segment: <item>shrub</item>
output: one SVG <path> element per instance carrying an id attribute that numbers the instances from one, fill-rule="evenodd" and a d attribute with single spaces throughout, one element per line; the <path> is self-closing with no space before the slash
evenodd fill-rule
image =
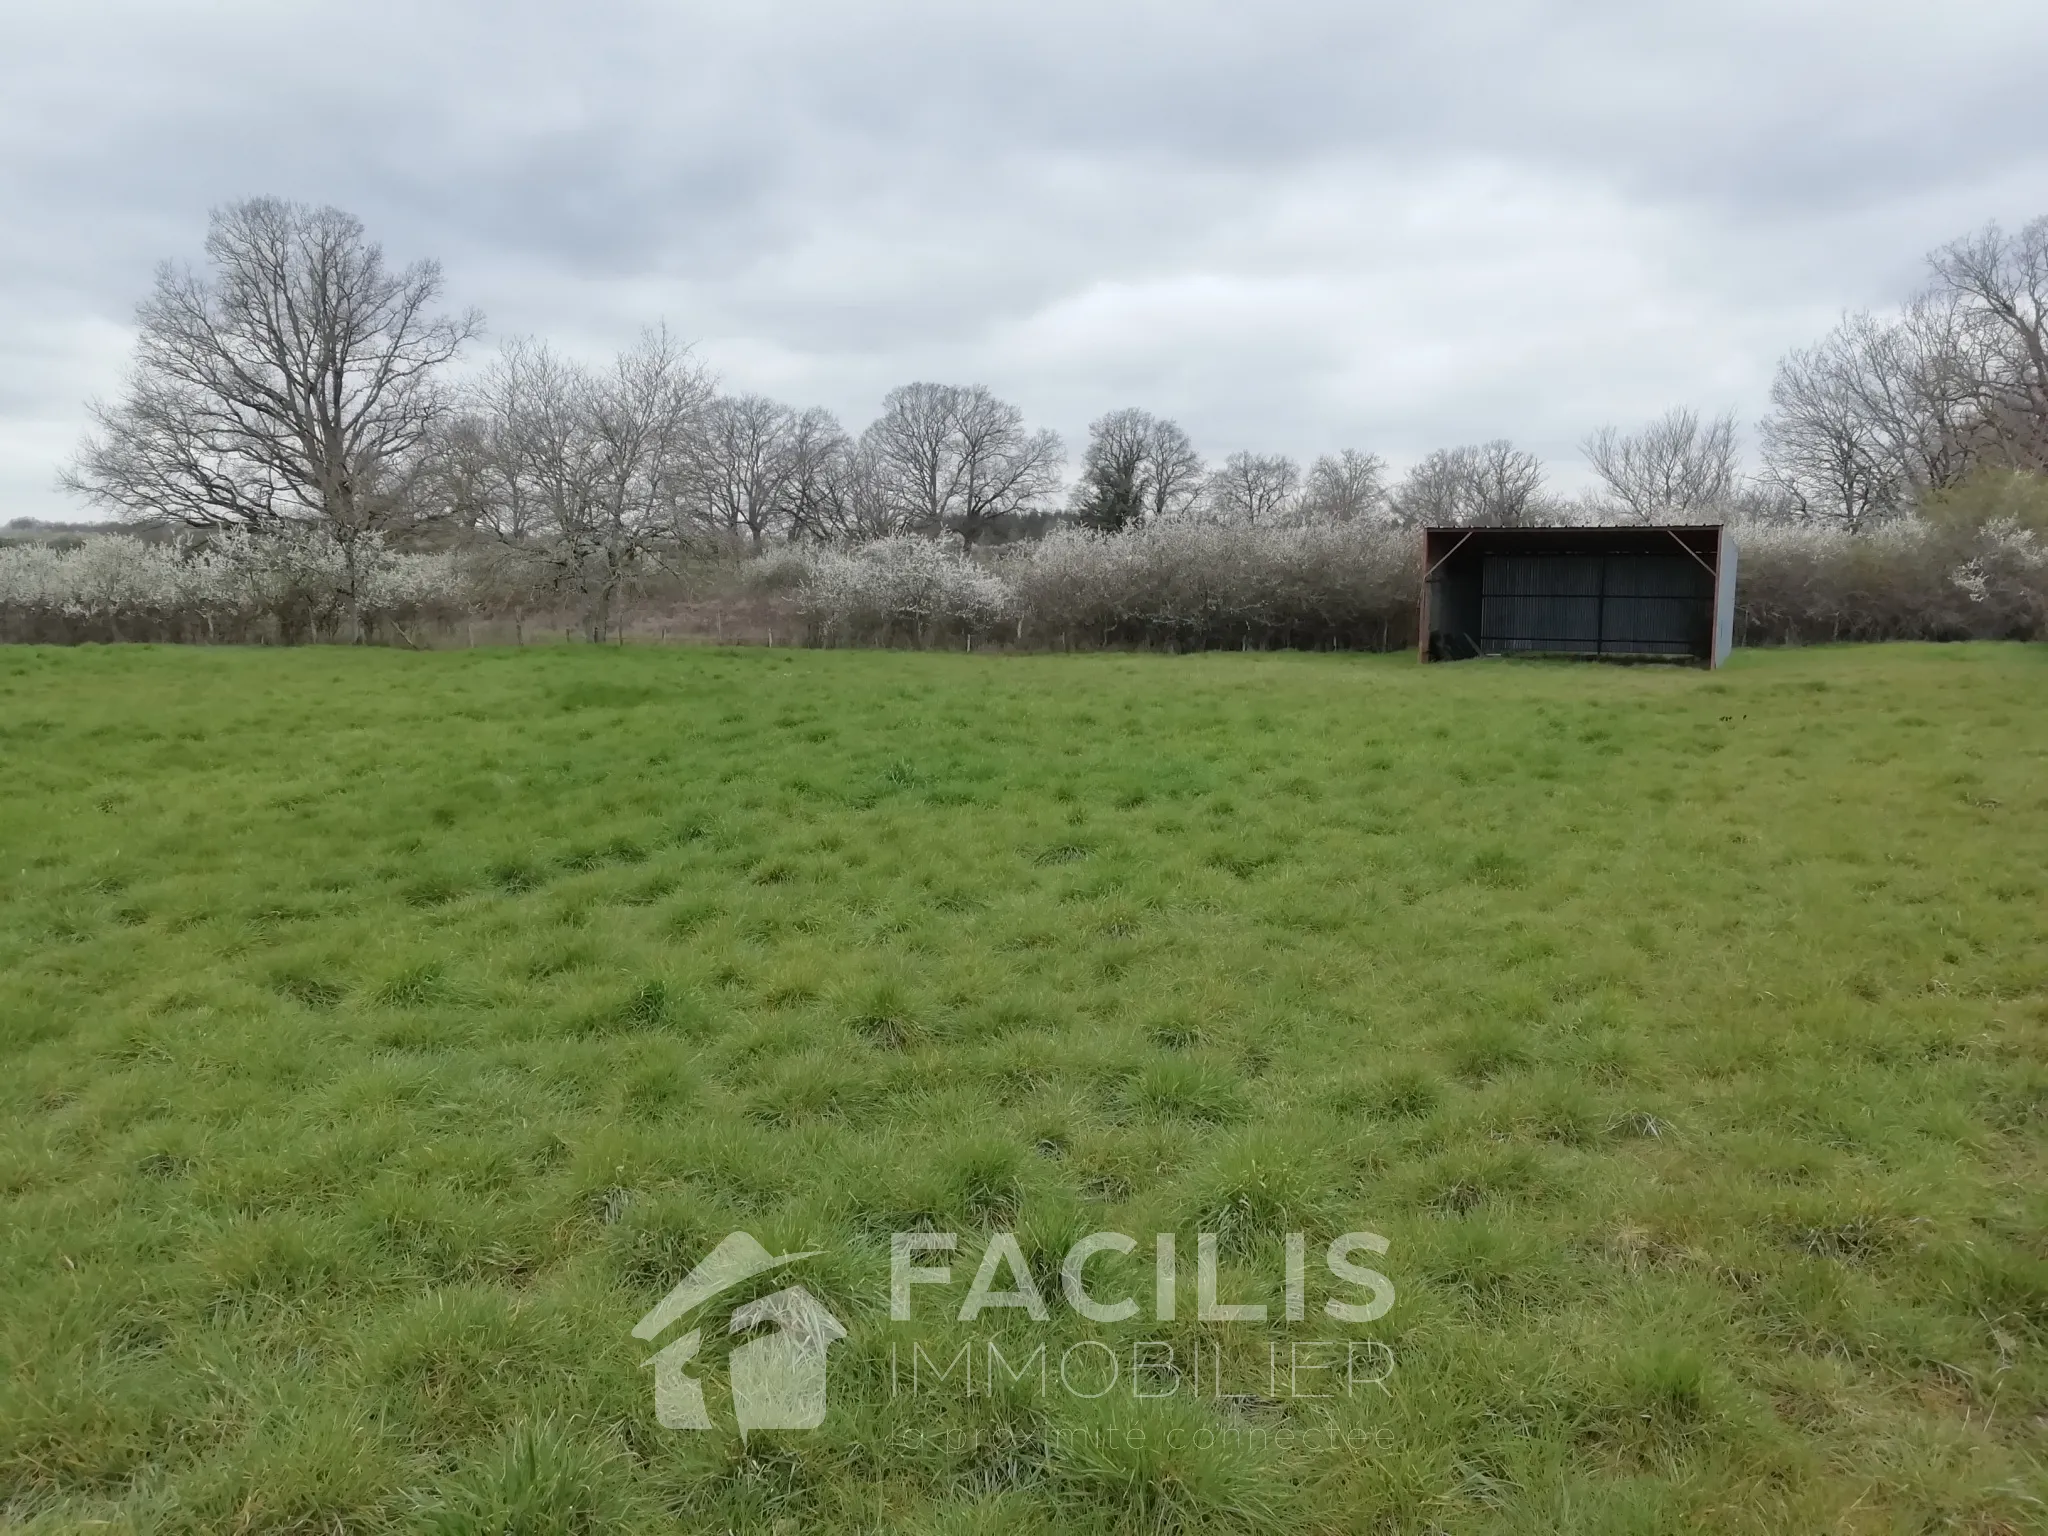
<path id="1" fill-rule="evenodd" d="M 1417 534 L 1383 524 L 1261 527 L 1170 519 L 1113 535 L 1071 528 L 973 557 L 935 540 L 897 536 L 850 549 L 785 548 L 745 562 L 736 573 L 747 592 L 797 610 L 812 645 L 957 646 L 992 640 L 1038 650 L 1133 646 L 1176 651 L 1267 648 L 1389 650 L 1414 644 L 1420 574 Z M 370 535 L 344 551 L 325 530 L 303 528 L 258 535 L 232 529 L 174 542 L 113 533 L 69 543 L 0 543 L 0 640 L 301 641 L 349 636 L 359 610 L 367 637 L 380 632 L 411 643 L 410 625 L 487 613 L 521 617 L 547 561 L 492 545 L 438 552 L 403 552 Z M 2034 639 L 2048 633 L 2048 494 L 2029 476 L 1977 483 L 1929 506 L 1927 515 L 1854 536 L 1830 529 L 1759 525 L 1738 527 L 1737 643 L 1751 645 L 1904 639 Z"/>
<path id="2" fill-rule="evenodd" d="M 2008 517 L 1980 524 L 1904 522 L 1854 536 L 1828 530 L 1764 527 L 1739 529 L 1737 643 L 1752 645 L 1827 641 L 2033 639 L 2048 631 L 2048 541 Z"/>
<path id="3" fill-rule="evenodd" d="M 377 535 L 365 535 L 347 552 L 323 529 L 289 529 L 260 535 L 234 528 L 180 541 L 156 541 L 124 533 L 88 536 L 69 546 L 44 543 L 0 544 L 0 639 L 65 642 L 84 640 L 293 641 L 341 635 L 349 619 L 351 585 L 366 626 L 409 623 L 422 616 L 450 616 L 468 603 L 472 581 L 460 557 L 447 553 L 410 553 L 391 549 Z"/>
<path id="4" fill-rule="evenodd" d="M 809 554 L 797 598 L 813 644 L 857 643 L 926 645 L 987 635 L 1007 614 L 1011 594 L 1002 580 L 983 567 L 931 540 L 897 536 L 848 551 L 824 550 Z"/>
<path id="5" fill-rule="evenodd" d="M 931 540 L 898 537 L 855 550 L 778 556 L 773 581 L 794 586 L 814 644 L 937 645 L 997 636 L 1024 647 L 1058 649 L 1130 646 L 1183 650 L 1258 648 L 1385 650 L 1414 644 L 1420 544 L 1413 530 L 1365 524 L 1269 528 L 1167 520 L 1116 535 L 1068 528 L 977 560 Z M 1982 520 L 1911 521 L 1856 536 L 1825 529 L 1753 526 L 1738 529 L 1738 642 L 1751 645 L 1853 640 L 2035 638 L 2048 632 L 2048 538 L 2009 514 Z"/>
<path id="6" fill-rule="evenodd" d="M 1412 643 L 1417 572 L 1415 537 L 1400 530 L 1358 527 L 1264 529 L 1170 521 L 1117 535 L 1065 528 L 1036 543 L 1009 546 L 983 562 L 926 539 L 890 538 L 849 552 L 810 553 L 797 592 L 814 643 L 942 644 L 995 636 L 1037 647 L 1139 645 L 1181 650 L 1227 647 L 1379 648 Z"/>
<path id="7" fill-rule="evenodd" d="M 1167 520 L 1119 536 L 1064 529 L 1036 544 L 1007 553 L 1000 568 L 1013 591 L 1020 639 L 1050 646 L 1135 644 L 1179 650 L 1271 647 L 1377 649 L 1413 644 L 1419 571 L 1417 537 L 1411 531 L 1359 524 L 1298 528 L 1262 528 Z"/>

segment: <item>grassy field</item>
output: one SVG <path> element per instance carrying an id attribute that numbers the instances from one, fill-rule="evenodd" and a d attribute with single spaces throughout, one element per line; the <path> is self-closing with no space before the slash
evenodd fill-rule
<path id="1" fill-rule="evenodd" d="M 1724 673 L 1308 656 L 1064 657 L 568 648 L 447 653 L 108 649 L 0 653 L 0 1526 L 188 1531 L 2013 1531 L 2048 1524 L 2048 650 L 1961 645 L 1743 654 Z M 801 1282 L 844 1322 L 822 1430 L 663 1430 L 634 1321 L 732 1230 L 805 1259 Z M 1217 1234 L 1224 1296 L 1281 1302 L 1286 1234 L 1382 1233 L 1397 1304 L 1372 1324 L 1201 1322 L 1193 1301 L 1197 1232 Z M 1145 1337 L 1209 1362 L 1210 1388 L 901 1387 L 902 1347 L 940 1354 L 993 1330 L 1008 1352 Z M 1143 1239 L 1088 1269 L 1097 1296 L 1152 1295 L 1151 1234 L 1174 1231 L 1183 1257 L 1177 1322 L 1088 1323 L 1059 1301 L 1059 1256 L 1098 1228 Z M 1270 1348 L 1334 1335 L 1384 1343 L 1395 1366 L 1374 1388 L 1317 1398 L 1274 1386 Z M 986 1239 L 1013 1230 L 1053 1309 L 952 1320 Z M 890 1319 L 890 1232 L 958 1232 L 952 1288 L 920 1288 L 914 1322 Z"/>

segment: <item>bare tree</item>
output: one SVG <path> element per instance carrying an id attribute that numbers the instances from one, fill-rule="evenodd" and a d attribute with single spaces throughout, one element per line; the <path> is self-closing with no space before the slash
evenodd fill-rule
<path id="1" fill-rule="evenodd" d="M 258 529 L 308 522 L 325 526 L 343 552 L 349 587 L 346 599 L 355 638 L 362 634 L 357 540 L 404 517 L 409 464 L 448 407 L 437 373 L 482 326 L 477 313 L 436 314 L 442 283 L 439 265 L 427 260 L 393 271 L 356 218 L 340 210 L 259 197 L 214 210 L 206 239 L 207 275 L 165 263 L 137 314 L 141 333 L 126 399 L 90 407 L 95 427 L 64 479 L 69 488 L 126 516 Z"/>
<path id="2" fill-rule="evenodd" d="M 758 553 L 767 534 L 786 525 L 791 517 L 796 478 L 803 465 L 798 453 L 798 414 L 787 406 L 761 395 L 717 396 L 709 402 L 695 443 L 696 485 L 700 514 L 706 525 L 734 540 L 746 538 Z"/>
<path id="3" fill-rule="evenodd" d="M 499 494 L 498 474 L 499 464 L 492 440 L 492 423 L 465 398 L 438 423 L 422 456 L 421 472 L 414 480 L 414 499 L 428 519 L 448 521 L 463 529 L 474 529 L 491 515 Z"/>
<path id="4" fill-rule="evenodd" d="M 1804 520 L 1801 506 L 1782 484 L 1768 474 L 1741 479 L 1731 495 L 1727 510 L 1727 521 L 1738 525 L 1761 527 L 1792 526 Z"/>
<path id="5" fill-rule="evenodd" d="M 1514 447 L 1511 442 L 1497 439 L 1480 445 L 1473 455 L 1469 478 L 1473 517 L 1494 526 L 1525 526 L 1553 520 L 1557 514 L 1552 500 L 1544 495 L 1545 471 L 1542 462 L 1534 453 Z"/>
<path id="6" fill-rule="evenodd" d="M 604 371 L 591 370 L 565 361 L 537 343 L 509 344 L 477 389 L 472 415 L 482 423 L 491 467 L 478 525 L 553 568 L 559 584 L 579 595 L 587 639 L 601 643 L 618 629 L 621 600 L 642 568 L 689 532 L 697 484 L 699 434 L 711 391 L 705 374 L 665 329 L 654 329 Z"/>
<path id="7" fill-rule="evenodd" d="M 1419 527 L 1458 525 L 1469 516 L 1465 454 L 1468 450 L 1434 450 L 1412 466 L 1395 490 L 1393 501 L 1397 521 L 1405 525 Z"/>
<path id="8" fill-rule="evenodd" d="M 1885 448 L 1894 470 L 1914 501 L 1960 483 L 1991 446 L 1971 381 L 1981 371 L 1964 318 L 1964 307 L 1952 296 L 1933 291 L 1909 302 L 1895 322 L 1884 323 L 1866 313 L 1848 318 L 1833 336 L 1838 387 L 1844 388 Z"/>
<path id="9" fill-rule="evenodd" d="M 1913 301 L 1892 321 L 1861 313 L 1850 315 L 1813 347 L 1792 353 L 1781 365 L 1771 416 L 1764 426 L 1767 472 L 1814 516 L 1855 528 L 1902 510 L 1961 480 L 1989 446 L 1971 380 L 1979 371 L 1954 297 L 1931 293 Z"/>
<path id="10" fill-rule="evenodd" d="M 1913 386 L 1894 367 L 1901 354 L 1889 329 L 1863 316 L 1851 317 L 1818 344 L 1789 353 L 1780 363 L 1771 389 L 1771 410 L 1760 425 L 1766 482 L 1781 492 L 1799 520 L 1824 522 L 1855 532 L 1905 511 L 1914 498 L 1915 478 L 1906 444 L 1921 437 L 1925 424 L 1907 402 Z M 1937 428 L 1927 448 L 1947 439 Z"/>
<path id="11" fill-rule="evenodd" d="M 1738 477 L 1734 416 L 1726 414 L 1703 421 L 1693 410 L 1678 407 L 1634 433 L 1625 434 L 1608 425 L 1587 438 L 1583 447 L 1606 492 L 1596 503 L 1603 515 L 1641 524 L 1697 520 L 1726 503 Z"/>
<path id="12" fill-rule="evenodd" d="M 814 406 L 795 415 L 789 433 L 790 471 L 788 485 L 789 538 L 823 541 L 844 536 L 844 530 L 835 514 L 837 488 L 845 482 L 845 468 L 855 447 L 833 413 Z"/>
<path id="13" fill-rule="evenodd" d="M 903 522 L 930 533 L 956 532 L 969 550 L 1000 520 L 1032 508 L 1057 489 L 1065 456 L 1057 435 L 1049 431 L 1027 432 L 1018 408 L 995 397 L 986 387 L 916 383 L 893 390 L 885 399 L 883 413 L 864 435 L 873 461 Z"/>
<path id="14" fill-rule="evenodd" d="M 903 533 L 909 528 L 890 480 L 879 460 L 872 432 L 857 440 L 843 438 L 821 449 L 817 473 L 811 484 L 798 525 L 802 536 L 819 543 L 862 544 Z"/>
<path id="15" fill-rule="evenodd" d="M 1301 479 L 1300 465 L 1284 455 L 1261 455 L 1241 451 L 1230 455 L 1207 477 L 1202 498 L 1208 515 L 1218 521 L 1243 526 L 1270 526 L 1287 522 L 1294 516 Z"/>
<path id="16" fill-rule="evenodd" d="M 959 391 L 951 386 L 920 382 L 898 387 L 886 396 L 882 413 L 864 432 L 862 442 L 870 462 L 904 523 L 938 533 L 950 502 L 954 477 L 951 438 L 955 402 Z"/>
<path id="17" fill-rule="evenodd" d="M 1503 439 L 1431 453 L 1411 469 L 1392 498 L 1397 520 L 1411 526 L 1531 526 L 1557 514 L 1543 493 L 1544 471 L 1540 459 Z"/>
<path id="18" fill-rule="evenodd" d="M 1060 486 L 1065 453 L 1057 435 L 1047 429 L 1029 434 L 1022 425 L 1022 412 L 977 386 L 964 392 L 956 414 L 957 474 L 953 508 L 944 526 L 960 535 L 970 550 L 997 521 L 1035 507 Z"/>
<path id="19" fill-rule="evenodd" d="M 2048 467 L 2048 217 L 2009 235 L 1995 225 L 1933 253 L 1931 285 L 1892 318 L 1851 314 L 1817 344 L 1786 356 L 1773 386 L 1771 413 L 1762 424 L 1767 479 L 1799 514 L 1855 530 L 1917 507 L 1962 482 L 1978 465 L 2037 471 Z"/>
<path id="20" fill-rule="evenodd" d="M 1149 422 L 1143 466 L 1143 483 L 1147 518 L 1156 521 L 1186 514 L 1199 498 L 1205 478 L 1205 465 L 1184 430 L 1175 421 L 1155 417 Z"/>
<path id="21" fill-rule="evenodd" d="M 1301 512 L 1305 520 L 1320 523 L 1349 523 L 1374 520 L 1384 515 L 1389 498 L 1385 484 L 1386 463 L 1377 455 L 1348 448 L 1337 455 L 1325 455 L 1316 459 L 1308 471 L 1302 497 Z"/>
<path id="22" fill-rule="evenodd" d="M 1966 393 L 2003 467 L 2048 470 L 2048 217 L 2043 215 L 2010 236 L 1994 223 L 1978 234 L 1945 247 L 1931 258 L 1937 292 L 1956 301 L 1959 332 L 1975 365 L 1964 376 Z"/>
<path id="23" fill-rule="evenodd" d="M 516 548 L 534 545 L 556 531 L 588 520 L 581 504 L 586 484 L 585 461 L 591 453 L 579 417 L 588 380 L 583 372 L 539 342 L 517 337 L 503 344 L 498 355 L 469 391 L 460 431 L 474 446 L 477 463 L 467 478 L 468 520 L 474 528 Z"/>

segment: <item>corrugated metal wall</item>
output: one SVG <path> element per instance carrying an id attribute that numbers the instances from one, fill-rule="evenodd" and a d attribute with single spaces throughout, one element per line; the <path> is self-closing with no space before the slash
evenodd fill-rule
<path id="1" fill-rule="evenodd" d="M 1631 654 L 1707 654 L 1714 614 L 1712 580 L 1700 562 L 1686 555 L 1507 555 L 1484 557 L 1480 585 L 1480 649 L 1489 653 L 1532 651 Z"/>

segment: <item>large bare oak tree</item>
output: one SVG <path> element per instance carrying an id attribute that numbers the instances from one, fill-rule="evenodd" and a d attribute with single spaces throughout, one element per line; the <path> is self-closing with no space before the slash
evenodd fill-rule
<path id="1" fill-rule="evenodd" d="M 953 532 L 971 549 L 1005 518 L 1034 509 L 1059 486 L 1065 455 L 1057 434 L 1025 429 L 1021 411 L 981 386 L 954 386 L 920 382 L 900 387 L 885 397 L 883 413 L 863 435 L 873 461 L 906 525 L 930 533 Z"/>
<path id="2" fill-rule="evenodd" d="M 168 262 L 158 269 L 153 294 L 139 307 L 137 355 L 125 399 L 91 407 L 94 426 L 65 480 L 71 489 L 126 516 L 259 530 L 308 521 L 326 527 L 342 550 L 350 584 L 348 603 L 357 637 L 361 634 L 357 541 L 404 515 L 406 481 L 448 403 L 437 373 L 481 327 L 479 315 L 436 313 L 442 282 L 439 265 L 426 260 L 393 270 L 355 217 L 340 210 L 257 197 L 216 210 L 210 219 L 204 275 Z"/>

